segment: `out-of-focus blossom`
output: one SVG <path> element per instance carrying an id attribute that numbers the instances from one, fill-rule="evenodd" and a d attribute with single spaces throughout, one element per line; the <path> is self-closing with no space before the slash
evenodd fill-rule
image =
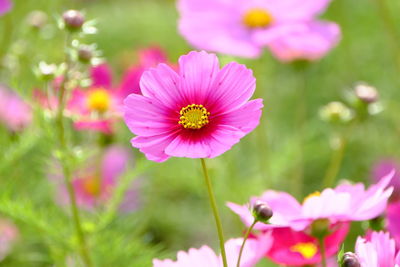
<path id="1" fill-rule="evenodd" d="M 13 6 L 13 4 L 11 0 L 0 0 L 0 16 L 4 15 L 5 14 L 11 10 Z"/>
<path id="2" fill-rule="evenodd" d="M 383 178 L 377 183 L 365 190 L 364 185 L 360 183 L 352 185 L 348 184 L 343 184 L 338 186 L 334 189 L 329 188 L 324 190 L 320 193 L 316 192 L 308 196 L 301 204 L 294 198 L 288 194 L 274 191 L 267 191 L 260 197 L 252 197 L 249 204 L 252 205 L 258 200 L 266 202 L 274 212 L 269 225 L 259 223 L 255 225 L 255 229 L 265 230 L 279 226 L 285 226 L 290 227 L 295 230 L 302 230 L 324 220 L 328 220 L 328 224 L 335 224 L 340 222 L 359 221 L 367 220 L 375 218 L 385 211 L 388 200 L 394 188 L 388 186 L 393 176 L 393 171 Z M 229 207 L 240 216 L 244 223 L 248 226 L 254 221 L 253 217 L 247 205 L 242 206 L 232 203 L 228 203 Z"/>
<path id="3" fill-rule="evenodd" d="M 324 55 L 336 44 L 340 37 L 340 31 L 337 25 L 331 23 L 316 21 L 316 17 L 326 9 L 330 1 L 326 0 L 319 1 L 315 0 L 302 1 L 298 0 L 265 1 L 253 0 L 179 0 L 178 7 L 180 14 L 179 29 L 182 35 L 193 45 L 197 48 L 244 57 L 258 57 L 261 53 L 263 46 L 270 46 L 274 54 L 280 59 L 285 61 L 297 59 L 305 59 L 314 60 Z"/>
<path id="4" fill-rule="evenodd" d="M 17 239 L 19 235 L 18 228 L 17 230 L 16 226 L 7 220 L 3 219 L 0 219 L 0 261 L 4 259 L 9 253 L 11 250 L 13 245 Z"/>
<path id="5" fill-rule="evenodd" d="M 379 95 L 377 89 L 374 87 L 365 83 L 357 83 L 354 89 L 355 96 L 360 100 L 365 103 L 370 104 L 375 102 L 378 101 L 379 97 Z"/>
<path id="6" fill-rule="evenodd" d="M 131 131 L 138 136 L 131 140 L 132 145 L 144 153 L 149 160 L 161 162 L 171 157 L 208 158 L 216 157 L 229 149 L 258 125 L 263 105 L 261 99 L 249 101 L 255 89 L 255 80 L 251 71 L 243 65 L 233 62 L 220 69 L 218 59 L 214 54 L 193 51 L 186 55 L 180 57 L 178 73 L 165 64 L 161 64 L 143 73 L 140 83 L 143 95 L 130 94 L 124 102 L 125 110 L 125 121 Z"/>
<path id="7" fill-rule="evenodd" d="M 39 29 L 43 28 L 47 23 L 48 21 L 48 17 L 46 13 L 40 10 L 34 10 L 28 14 L 27 19 L 26 18 L 28 25 L 29 25 L 34 28 Z"/>
<path id="8" fill-rule="evenodd" d="M 193 266 L 216 267 L 222 267 L 223 265 L 221 256 L 215 254 L 213 250 L 207 246 L 203 246 L 198 249 L 191 248 L 188 252 L 180 251 L 177 254 L 177 260 L 173 261 L 169 259 L 165 260 L 159 260 L 157 259 L 153 260 L 153 267 L 189 267 Z M 272 240 L 270 235 L 265 235 L 258 240 L 252 239 L 247 240 L 243 250 L 240 267 L 252 267 L 261 259 L 271 246 Z M 237 239 L 231 239 L 226 242 L 225 245 L 228 266 L 236 266 L 237 261 L 241 245 L 243 240 L 241 237 Z"/>
<path id="9" fill-rule="evenodd" d="M 291 266 L 304 266 L 317 264 L 321 262 L 321 255 L 317 239 L 303 231 L 295 231 L 288 227 L 282 228 L 275 228 L 265 232 L 264 234 L 271 234 L 273 240 L 271 248 L 267 251 L 266 256 L 276 263 Z M 349 223 L 340 223 L 331 226 L 331 234 L 326 237 L 324 241 L 325 242 L 326 256 L 330 257 L 335 255 L 339 249 L 347 234 L 349 229 Z"/>
<path id="10" fill-rule="evenodd" d="M 378 182 L 384 177 L 390 173 L 390 172 L 395 171 L 393 179 L 391 181 L 390 185 L 394 187 L 393 193 L 391 197 L 391 200 L 395 201 L 400 200 L 400 164 L 393 159 L 384 159 L 379 161 L 375 164 L 374 165 L 372 172 L 372 174 L 374 182 Z"/>
<path id="11" fill-rule="evenodd" d="M 353 117 L 354 116 L 350 108 L 349 108 L 341 102 L 339 102 L 333 101 L 335 102 L 331 102 L 320 109 L 319 114 L 322 120 L 333 123 L 345 123 L 350 121 Z"/>
<path id="12" fill-rule="evenodd" d="M 130 164 L 131 157 L 128 151 L 124 148 L 117 146 L 110 146 L 104 153 L 100 159 L 94 159 L 92 158 L 88 160 L 87 167 L 74 172 L 72 183 L 75 191 L 77 202 L 79 206 L 88 210 L 92 210 L 97 207 L 104 205 L 112 197 L 113 191 L 119 180 L 126 172 L 129 162 Z M 123 211 L 128 211 L 127 206 L 131 210 L 137 208 L 138 200 L 137 190 L 130 190 L 124 198 L 130 201 L 129 205 L 125 204 L 125 200 L 121 205 L 124 205 Z M 69 204 L 69 199 L 67 191 L 62 181 L 58 181 L 60 193 L 58 194 L 60 203 L 64 205 Z"/>
<path id="13" fill-rule="evenodd" d="M 264 37 L 268 40 L 263 41 L 264 35 L 260 34 L 258 38 L 261 43 L 267 43 L 269 48 L 275 57 L 281 61 L 286 62 L 297 60 L 307 60 L 314 61 L 319 59 L 326 55 L 334 46 L 336 46 L 340 39 L 340 29 L 338 25 L 334 23 L 315 21 L 311 21 L 313 22 L 301 23 L 287 26 L 287 29 L 282 29 L 282 35 L 268 42 L 269 36 Z"/>
<path id="14" fill-rule="evenodd" d="M 386 212 L 386 221 L 387 225 L 386 226 L 391 235 L 395 240 L 397 244 L 397 245 L 400 249 L 400 201 L 395 202 L 389 203 Z"/>
<path id="15" fill-rule="evenodd" d="M 18 132 L 24 129 L 31 124 L 32 120 L 32 111 L 30 106 L 24 101 L 14 92 L 4 86 L 0 84 L 0 123 L 5 125 L 10 131 L 14 132 Z"/>
<path id="16" fill-rule="evenodd" d="M 400 266 L 400 253 L 396 254 L 395 241 L 391 239 L 388 233 L 380 232 L 372 232 L 368 238 L 364 238 L 360 237 L 357 239 L 355 251 L 359 261 L 362 267 L 396 267 Z"/>

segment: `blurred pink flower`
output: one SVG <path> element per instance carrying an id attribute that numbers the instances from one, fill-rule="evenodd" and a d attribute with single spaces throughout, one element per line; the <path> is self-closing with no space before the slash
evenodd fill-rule
<path id="1" fill-rule="evenodd" d="M 332 24 L 314 21 L 318 15 L 322 13 L 329 4 L 330 0 L 283 0 L 279 1 L 269 0 L 179 0 L 178 9 L 180 13 L 179 28 L 181 34 L 193 45 L 197 48 L 244 57 L 258 57 L 261 53 L 263 46 L 273 43 L 274 51 L 279 51 L 279 55 L 283 54 L 284 49 L 290 47 L 293 55 L 294 50 L 307 49 L 301 53 L 301 57 L 312 55 L 312 60 L 318 55 L 326 54 L 327 46 L 332 47 L 341 33 L 332 30 Z M 312 39 L 318 43 L 312 45 L 306 40 L 302 40 L 303 37 Z M 293 44 L 293 39 L 299 40 L 301 44 Z M 329 35 L 338 35 L 333 38 Z M 308 51 L 312 49 L 312 54 Z M 302 24 L 307 26 L 298 26 Z"/>
<path id="2" fill-rule="evenodd" d="M 5 14 L 11 10 L 13 6 L 13 2 L 12 4 L 11 0 L 0 0 L 0 16 L 4 15 Z"/>
<path id="3" fill-rule="evenodd" d="M 271 248 L 267 251 L 266 256 L 276 263 L 291 266 L 304 266 L 317 264 L 321 262 L 321 256 L 317 239 L 303 231 L 295 231 L 288 227 L 277 228 L 264 232 L 264 234 L 271 234 L 273 240 Z M 331 234 L 326 237 L 325 240 L 326 256 L 331 257 L 335 255 L 339 249 L 347 234 L 349 229 L 349 223 L 338 223 L 340 224 L 331 225 Z"/>
<path id="4" fill-rule="evenodd" d="M 15 132 L 21 131 L 31 124 L 32 120 L 32 111 L 30 106 L 25 102 L 14 92 L 4 86 L 0 84 L 0 123 L 4 124 L 10 131 Z"/>
<path id="5" fill-rule="evenodd" d="M 17 239 L 19 235 L 19 232 L 15 225 L 13 224 L 9 221 L 5 219 L 0 219 L 0 261 L 2 260 L 8 255 Z"/>
<path id="6" fill-rule="evenodd" d="M 332 225 L 339 222 L 360 221 L 372 219 L 378 216 L 384 212 L 386 208 L 388 200 L 393 190 L 393 187 L 387 188 L 393 176 L 393 171 L 376 184 L 365 190 L 364 185 L 360 183 L 352 185 L 348 184 L 339 185 L 334 189 L 327 188 L 320 193 L 318 192 L 312 194 L 305 198 L 302 204 L 298 203 L 297 200 L 288 194 L 274 191 L 267 191 L 260 197 L 252 197 L 249 204 L 253 205 L 257 200 L 265 201 L 273 211 L 273 217 L 270 219 L 271 225 L 266 225 L 259 223 L 255 225 L 255 229 L 266 230 L 278 226 L 285 226 L 290 227 L 295 230 L 303 230 L 319 219 L 327 219 Z M 229 207 L 240 216 L 244 223 L 248 226 L 254 221 L 253 217 L 249 209 L 248 205 L 241 206 L 233 203 L 228 203 Z"/>
<path id="7" fill-rule="evenodd" d="M 125 148 L 114 145 L 106 149 L 100 160 L 89 159 L 86 168 L 78 170 L 74 173 L 72 182 L 76 195 L 77 203 L 80 207 L 88 210 L 92 210 L 97 207 L 106 204 L 108 200 L 112 197 L 113 191 L 117 184 L 119 179 L 125 174 L 128 166 L 132 158 L 129 153 Z M 125 196 L 125 200 L 130 200 L 129 206 L 124 200 L 121 206 L 124 206 L 123 211 L 127 212 L 136 208 L 139 202 L 137 190 L 129 190 Z M 63 181 L 58 181 L 60 193 L 58 194 L 60 203 L 66 206 L 69 202 L 69 197 Z M 135 182 L 132 186 L 136 186 Z"/>
<path id="8" fill-rule="evenodd" d="M 153 260 L 153 267 L 190 267 L 194 266 L 211 267 L 223 267 L 221 256 L 216 255 L 214 251 L 207 246 L 203 246 L 198 249 L 191 248 L 188 252 L 180 251 L 177 254 L 177 261 L 173 261 L 169 259 L 165 260 L 159 260 L 157 259 Z M 252 267 L 261 259 L 271 246 L 272 239 L 271 239 L 270 235 L 265 235 L 258 240 L 254 239 L 248 239 L 244 248 L 241 260 L 240 267 Z M 243 239 L 239 238 L 237 239 L 231 239 L 226 242 L 225 245 L 228 266 L 236 266 L 238 256 Z"/>
<path id="9" fill-rule="evenodd" d="M 193 51 L 188 54 L 180 57 L 178 73 L 165 64 L 161 64 L 143 73 L 140 83 L 143 95 L 130 94 L 125 100 L 125 121 L 130 130 L 138 136 L 131 140 L 132 145 L 144 153 L 149 160 L 161 162 L 166 160 L 170 157 L 209 158 L 215 157 L 227 151 L 243 137 L 250 132 L 258 125 L 263 105 L 261 99 L 249 101 L 255 89 L 255 80 L 251 71 L 243 65 L 233 62 L 220 69 L 218 59 L 214 54 Z"/>
<path id="10" fill-rule="evenodd" d="M 395 171 L 394 177 L 391 181 L 390 185 L 393 186 L 394 190 L 392 196 L 391 195 L 391 200 L 395 201 L 400 200 L 400 164 L 393 159 L 384 159 L 379 161 L 374 165 L 372 173 L 373 178 L 374 182 L 378 182 L 384 177 L 388 174 L 393 171 Z"/>
<path id="11" fill-rule="evenodd" d="M 275 57 L 281 61 L 288 62 L 296 60 L 308 60 L 312 61 L 320 59 L 324 56 L 339 42 L 341 35 L 339 26 L 335 23 L 316 21 L 310 21 L 312 22 L 294 24 L 281 27 L 281 37 L 269 40 L 269 37 L 262 34 L 255 36 L 256 40 L 262 44 L 266 44 Z"/>
<path id="12" fill-rule="evenodd" d="M 386 226 L 391 235 L 395 240 L 397 244 L 398 248 L 400 248 L 400 201 L 396 201 L 398 202 L 392 202 L 388 204 L 386 212 Z"/>
<path id="13" fill-rule="evenodd" d="M 395 240 L 391 239 L 388 233 L 380 232 L 374 232 L 367 238 L 358 237 L 356 244 L 356 254 L 359 260 L 362 267 L 400 267 L 400 252 L 396 256 Z"/>

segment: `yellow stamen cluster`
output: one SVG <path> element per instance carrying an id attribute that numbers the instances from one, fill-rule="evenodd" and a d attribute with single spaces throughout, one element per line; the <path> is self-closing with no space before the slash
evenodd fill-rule
<path id="1" fill-rule="evenodd" d="M 207 110 L 203 105 L 192 104 L 185 107 L 183 107 L 180 111 L 180 119 L 178 123 L 184 127 L 184 128 L 193 129 L 199 129 L 209 123 L 209 118 L 210 114 Z"/>
<path id="2" fill-rule="evenodd" d="M 111 98 L 109 93 L 104 89 L 97 89 L 90 92 L 89 93 L 87 97 L 87 106 L 91 111 L 104 112 L 108 110 L 111 104 Z"/>
<path id="3" fill-rule="evenodd" d="M 92 176 L 84 178 L 83 183 L 83 188 L 85 191 L 87 193 L 92 196 L 99 196 L 101 192 L 101 190 L 100 179 L 96 176 Z"/>
<path id="4" fill-rule="evenodd" d="M 290 250 L 293 252 L 297 252 L 301 254 L 305 259 L 309 259 L 313 258 L 316 254 L 318 250 L 317 246 L 313 243 L 309 242 L 305 243 L 299 243 L 291 247 Z"/>
<path id="5" fill-rule="evenodd" d="M 245 13 L 243 19 L 243 23 L 249 28 L 262 28 L 268 26 L 273 22 L 273 18 L 271 14 L 267 11 L 265 9 L 259 8 L 252 8 Z"/>
<path id="6" fill-rule="evenodd" d="M 303 203 L 309 199 L 313 197 L 317 197 L 321 195 L 322 194 L 318 191 L 315 192 L 310 194 L 304 198 Z"/>

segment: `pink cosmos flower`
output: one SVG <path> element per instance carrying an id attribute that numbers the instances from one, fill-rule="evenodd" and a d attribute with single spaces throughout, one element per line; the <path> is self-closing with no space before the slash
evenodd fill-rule
<path id="1" fill-rule="evenodd" d="M 267 251 L 266 256 L 277 264 L 292 266 L 299 266 L 314 265 L 321 262 L 321 254 L 319 249 L 318 240 L 303 231 L 295 231 L 288 227 L 282 228 L 275 228 L 263 233 L 266 234 L 271 234 L 273 240 L 271 248 Z M 331 257 L 335 255 L 339 249 L 347 234 L 349 229 L 349 223 L 340 223 L 331 226 L 331 234 L 326 237 L 325 240 L 326 256 Z"/>
<path id="2" fill-rule="evenodd" d="M 132 145 L 144 153 L 149 160 L 160 162 L 167 160 L 170 156 L 196 158 L 211 158 L 220 155 L 229 149 L 258 125 L 263 104 L 261 99 L 249 101 L 255 89 L 255 80 L 251 71 L 243 65 L 233 62 L 219 69 L 218 58 L 213 54 L 193 51 L 179 58 L 179 72 L 175 71 L 165 64 L 161 64 L 143 73 L 140 84 L 143 95 L 130 94 L 125 100 L 125 121 L 130 130 L 138 136 L 131 140 Z"/>
<path id="3" fill-rule="evenodd" d="M 87 167 L 76 171 L 73 177 L 72 183 L 75 190 L 77 202 L 80 207 L 88 210 L 92 210 L 107 203 L 110 198 L 112 197 L 113 191 L 119 180 L 125 173 L 131 161 L 131 157 L 129 153 L 125 148 L 114 145 L 106 149 L 103 155 L 100 159 L 89 159 L 87 163 Z M 122 211 L 129 211 L 137 208 L 139 200 L 138 199 L 137 190 L 131 189 L 126 195 L 121 207 Z M 60 192 L 58 195 L 60 198 L 59 200 L 61 204 L 66 205 L 69 203 L 69 197 L 61 177 L 56 177 L 61 181 L 57 181 Z M 125 203 L 128 199 L 130 203 Z"/>
<path id="4" fill-rule="evenodd" d="M 4 86 L 0 84 L 0 123 L 4 124 L 10 131 L 14 132 L 18 132 L 24 129 L 30 125 L 32 121 L 32 111 L 30 106 L 26 103 L 14 92 Z"/>
<path id="5" fill-rule="evenodd" d="M 159 260 L 157 259 L 153 260 L 153 267 L 192 267 L 196 266 L 207 267 L 222 267 L 223 265 L 221 256 L 216 255 L 214 251 L 207 246 L 202 246 L 201 248 L 197 249 L 190 248 L 188 252 L 179 251 L 177 255 L 177 261 L 173 261 L 169 259 L 165 260 Z M 271 246 L 272 239 L 271 239 L 270 235 L 265 235 L 258 240 L 252 239 L 247 240 L 246 244 L 243 250 L 240 267 L 249 267 L 253 266 L 261 259 Z M 225 245 L 228 266 L 236 266 L 237 261 L 241 245 L 243 240 L 241 237 L 237 239 L 231 239 L 226 242 Z"/>
<path id="6" fill-rule="evenodd" d="M 360 183 L 352 185 L 348 184 L 339 185 L 334 189 L 325 189 L 321 193 L 317 192 L 310 195 L 301 204 L 294 198 L 288 194 L 274 191 L 267 191 L 260 197 L 255 197 L 251 198 L 250 203 L 252 205 L 258 200 L 264 201 L 270 206 L 274 213 L 270 220 L 271 224 L 267 225 L 261 223 L 255 224 L 255 229 L 266 230 L 278 226 L 286 226 L 298 231 L 303 230 L 308 227 L 317 220 L 326 219 L 332 224 L 340 222 L 359 221 L 368 220 L 376 217 L 385 211 L 388 200 L 393 190 L 393 187 L 387 188 L 393 176 L 393 171 L 376 184 L 365 190 L 364 185 Z M 229 207 L 240 216 L 244 223 L 248 226 L 254 221 L 253 217 L 247 205 L 242 206 L 232 203 L 228 203 Z"/>
<path id="7" fill-rule="evenodd" d="M 15 225 L 13 224 L 9 221 L 5 219 L 0 219 L 0 261 L 2 260 L 8 255 L 17 239 L 18 239 L 19 233 L 19 232 Z"/>
<path id="8" fill-rule="evenodd" d="M 357 239 L 356 246 L 356 254 L 359 260 L 362 267 L 400 267 L 400 253 L 396 254 L 395 243 L 393 239 L 391 239 L 388 233 L 380 232 L 373 232 L 368 239 L 360 237 Z"/>
<path id="9" fill-rule="evenodd" d="M 400 166 L 398 162 L 397 162 L 393 159 L 385 159 L 378 161 L 374 166 L 372 172 L 372 177 L 375 182 L 379 181 L 389 173 L 393 171 L 395 171 L 393 179 L 391 181 L 390 185 L 393 186 L 394 190 L 392 195 L 391 198 L 392 201 L 400 200 Z"/>
<path id="10" fill-rule="evenodd" d="M 393 237 L 397 244 L 398 248 L 400 248 L 400 201 L 396 201 L 398 202 L 392 202 L 388 204 L 386 211 L 386 221 L 387 225 L 386 226 L 392 237 Z"/>
<path id="11" fill-rule="evenodd" d="M 279 1 L 269 0 L 241 0 L 237 1 L 229 0 L 181 0 L 177 3 L 180 14 L 179 29 L 181 34 L 196 48 L 245 57 L 258 57 L 261 53 L 263 46 L 271 44 L 271 49 L 277 57 L 286 60 L 294 59 L 298 57 L 313 60 L 325 54 L 330 48 L 334 46 L 339 38 L 340 34 L 336 25 L 329 23 L 316 21 L 316 17 L 324 11 L 331 0 L 309 0 L 305 1 L 297 0 L 283 0 Z"/>
<path id="12" fill-rule="evenodd" d="M 0 0 L 0 16 L 4 15 L 5 14 L 11 10 L 13 5 L 13 3 L 9 0 Z"/>

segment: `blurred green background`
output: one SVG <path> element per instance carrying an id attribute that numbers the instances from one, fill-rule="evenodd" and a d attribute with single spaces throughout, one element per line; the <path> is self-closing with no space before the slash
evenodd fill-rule
<path id="1" fill-rule="evenodd" d="M 344 92 L 361 80 L 378 88 L 383 109 L 381 113 L 351 128 L 342 165 L 337 178 L 369 183 L 371 167 L 376 160 L 388 157 L 399 157 L 400 112 L 399 67 L 396 63 L 396 52 L 400 47 L 393 43 L 381 18 L 376 0 L 334 0 L 323 18 L 340 23 L 344 37 L 339 45 L 322 60 L 300 70 L 293 65 L 279 63 L 266 51 L 260 59 L 250 60 L 220 56 L 221 62 L 238 61 L 252 68 L 257 79 L 256 97 L 263 97 L 265 106 L 261 125 L 231 150 L 218 158 L 207 160 L 223 222 L 226 238 L 239 237 L 243 232 L 244 228 L 238 217 L 225 207 L 225 201 L 246 203 L 250 196 L 257 195 L 268 189 L 284 190 L 295 194 L 300 200 L 310 193 L 322 189 L 322 181 L 332 156 L 330 141 L 335 132 L 342 130 L 321 120 L 318 114 L 320 108 L 331 101 L 344 101 Z M 192 49 L 177 31 L 178 16 L 174 1 L 160 0 L 71 0 L 67 1 L 45 0 L 16 0 L 14 9 L 0 20 L 3 64 L 1 70 L 1 81 L 20 93 L 26 99 L 31 99 L 33 89 L 44 86 L 33 74 L 33 67 L 40 61 L 60 63 L 63 59 L 63 36 L 56 26 L 56 18 L 67 9 L 84 10 L 87 18 L 96 20 L 99 32 L 86 40 L 90 43 L 96 43 L 113 68 L 115 81 L 118 81 L 127 65 L 135 63 L 135 49 L 157 44 L 166 50 L 170 61 L 176 62 L 179 56 Z M 117 216 L 104 230 L 92 236 L 90 243 L 96 262 L 101 266 L 149 266 L 153 257 L 175 257 L 177 251 L 208 244 L 217 250 L 217 239 L 213 220 L 206 193 L 199 160 L 172 158 L 163 164 L 151 163 L 144 175 L 141 194 L 143 206 L 133 214 Z M 61 266 L 70 253 L 59 245 L 58 239 L 68 239 L 71 233 L 68 215 L 54 203 L 54 191 L 46 178 L 56 144 L 47 138 L 51 129 L 40 109 L 35 109 L 36 124 L 20 136 L 10 135 L 5 128 L 0 128 L 0 212 L 14 221 L 21 231 L 21 237 L 13 252 L 0 266 Z M 48 24 L 40 31 L 27 25 L 27 17 L 32 10 L 43 10 L 48 16 Z M 114 142 L 130 147 L 131 134 L 122 123 Z M 356 235 L 362 233 L 361 224 L 354 224 L 345 247 L 352 249 Z M 95 149 L 86 142 L 84 133 L 74 135 L 75 144 L 90 152 Z M 94 226 L 101 214 L 84 214 L 88 230 Z M 392 17 L 397 18 L 400 2 L 387 0 Z M 143 155 L 131 149 L 139 164 L 144 164 Z M 299 186 L 295 181 L 303 172 L 304 180 Z M 264 259 L 258 266 L 275 266 Z"/>

